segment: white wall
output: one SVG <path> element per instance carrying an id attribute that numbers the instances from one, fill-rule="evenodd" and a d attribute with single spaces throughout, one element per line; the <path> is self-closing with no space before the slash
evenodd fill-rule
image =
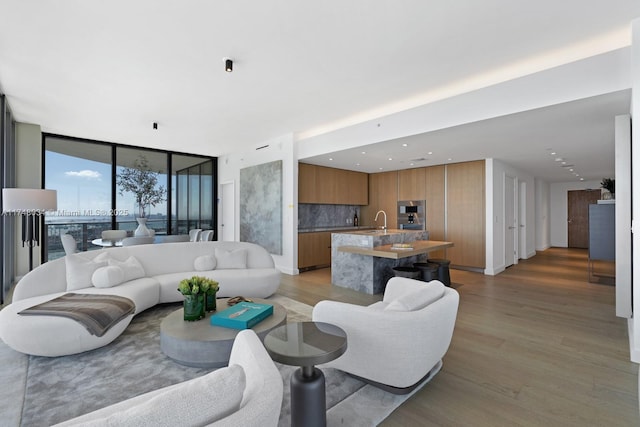
<path id="1" fill-rule="evenodd" d="M 283 255 L 272 255 L 277 268 L 286 274 L 297 274 L 297 178 L 298 172 L 297 159 L 293 139 L 293 134 L 288 134 L 256 145 L 255 148 L 267 145 L 269 147 L 258 150 L 252 149 L 223 156 L 219 158 L 218 167 L 218 182 L 228 182 L 233 181 L 235 185 L 235 239 L 239 241 L 239 187 L 240 169 L 278 160 L 283 160 L 283 197 L 282 201 L 283 221 Z M 218 234 L 222 232 L 218 223 Z"/>
<path id="2" fill-rule="evenodd" d="M 550 207 L 550 186 L 548 182 L 535 178 L 535 210 L 536 232 L 535 249 L 538 251 L 543 251 L 549 249 L 551 246 L 550 233 L 550 220 L 551 216 Z"/>
<path id="3" fill-rule="evenodd" d="M 630 352 L 632 361 L 640 363 L 640 316 L 638 315 L 640 307 L 640 233 L 634 232 L 632 237 L 633 253 L 633 299 L 634 315 L 629 321 Z M 640 106 L 640 18 L 632 22 L 632 103 L 631 108 L 632 122 L 636 122 L 632 129 L 632 147 L 634 142 L 640 141 Z M 631 181 L 632 191 L 632 223 L 636 224 L 634 228 L 640 227 L 636 219 L 640 218 L 640 149 L 632 149 L 631 164 L 632 177 Z"/>
<path id="4" fill-rule="evenodd" d="M 525 241 L 517 245 L 525 247 L 526 253 L 520 253 L 518 258 L 528 258 L 535 255 L 535 238 L 536 234 L 535 207 L 535 196 L 534 192 L 535 184 L 534 177 L 502 161 L 495 159 L 486 159 L 486 178 L 486 274 L 495 275 L 505 270 L 505 209 L 504 184 L 505 176 L 515 177 L 519 182 L 525 182 L 527 187 L 525 216 L 526 220 Z M 520 215 L 516 213 L 516 218 L 519 226 Z M 519 206 L 517 199 L 515 203 Z"/>
<path id="5" fill-rule="evenodd" d="M 600 181 L 587 181 L 579 182 L 574 182 L 554 183 L 550 184 L 550 224 L 551 246 L 556 247 L 568 247 L 568 228 L 567 224 L 568 218 L 568 202 L 567 204 L 568 191 L 573 190 L 600 189 Z"/>
<path id="6" fill-rule="evenodd" d="M 16 188 L 41 188 L 42 164 L 41 160 L 42 148 L 41 129 L 39 125 L 35 125 L 22 123 L 16 123 Z M 16 278 L 25 274 L 29 271 L 29 249 L 26 247 L 22 248 L 21 229 L 21 218 L 16 222 Z M 33 247 L 33 264 L 34 268 L 40 264 L 40 247 Z"/>

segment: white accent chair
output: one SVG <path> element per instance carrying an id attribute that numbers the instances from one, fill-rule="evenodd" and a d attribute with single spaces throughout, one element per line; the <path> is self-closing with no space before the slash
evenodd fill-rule
<path id="1" fill-rule="evenodd" d="M 66 255 L 73 254 L 78 252 L 77 247 L 77 243 L 75 239 L 72 235 L 68 234 L 64 234 L 60 236 L 63 247 Z"/>
<path id="2" fill-rule="evenodd" d="M 122 240 L 122 246 L 130 246 L 148 244 L 153 244 L 156 237 L 152 236 L 146 236 L 144 237 L 127 237 Z"/>
<path id="3" fill-rule="evenodd" d="M 200 234 L 199 241 L 212 241 L 214 233 L 213 230 L 202 230 Z"/>
<path id="4" fill-rule="evenodd" d="M 56 427 L 69 426 L 120 426 L 124 427 L 132 425 L 131 418 L 147 420 L 150 425 L 191 425 L 188 420 L 193 413 L 181 413 L 180 410 L 197 411 L 200 420 L 193 425 L 219 426 L 268 427 L 278 425 L 284 389 L 282 378 L 277 368 L 264 347 L 260 339 L 253 330 L 242 330 L 235 338 L 230 357 L 229 366 L 191 380 L 149 392 L 81 416 L 56 425 Z M 228 376 L 239 366 L 244 372 L 244 381 L 229 389 L 216 388 L 216 383 Z M 191 408 L 188 404 L 189 399 L 196 403 L 208 398 L 208 403 Z"/>
<path id="5" fill-rule="evenodd" d="M 191 242 L 195 242 L 199 241 L 200 234 L 202 230 L 203 229 L 191 229 L 189 232 L 189 237 Z"/>
<path id="6" fill-rule="evenodd" d="M 398 394 L 405 394 L 432 377 L 441 369 L 443 357 L 451 344 L 459 302 L 459 295 L 454 289 L 446 287 L 439 281 L 425 282 L 407 278 L 395 277 L 389 280 L 382 300 L 369 306 L 360 306 L 336 301 L 321 301 L 313 309 L 313 321 L 325 322 L 340 326 L 347 334 L 348 348 L 340 358 L 321 366 L 337 368 L 385 390 Z"/>

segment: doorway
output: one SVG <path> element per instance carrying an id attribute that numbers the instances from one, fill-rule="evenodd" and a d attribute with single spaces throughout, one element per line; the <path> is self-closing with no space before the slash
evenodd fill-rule
<path id="1" fill-rule="evenodd" d="M 221 225 L 222 231 L 221 233 L 222 241 L 235 241 L 235 186 L 233 181 L 221 184 L 221 201 L 222 206 L 221 213 L 222 220 Z"/>
<path id="2" fill-rule="evenodd" d="M 567 203 L 568 209 L 567 221 L 568 239 L 568 248 L 588 248 L 588 213 L 590 204 L 596 204 L 601 196 L 601 190 L 569 190 Z"/>
<path id="3" fill-rule="evenodd" d="M 517 241 L 518 237 L 517 228 L 517 194 L 516 192 L 518 188 L 516 177 L 505 176 L 505 181 L 504 185 L 505 191 L 504 199 L 505 215 L 505 237 L 504 241 L 505 255 L 505 268 L 517 263 L 518 257 L 518 246 Z"/>

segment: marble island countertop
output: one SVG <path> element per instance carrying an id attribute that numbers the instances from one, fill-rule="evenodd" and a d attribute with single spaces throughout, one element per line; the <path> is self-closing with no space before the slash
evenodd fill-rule
<path id="1" fill-rule="evenodd" d="M 394 248 L 392 244 L 381 245 L 371 248 L 360 246 L 341 246 L 336 249 L 340 252 L 344 252 L 376 257 L 394 259 L 399 259 L 418 255 L 441 249 L 449 248 L 455 246 L 452 242 L 428 240 L 419 240 L 406 244 L 410 247 Z"/>
<path id="2" fill-rule="evenodd" d="M 356 227 L 352 226 L 327 226 L 325 227 L 299 228 L 298 229 L 298 233 L 323 232 L 327 231 L 336 232 L 360 232 L 366 230 L 371 230 L 375 227 L 367 226 L 360 226 Z"/>
<path id="3" fill-rule="evenodd" d="M 375 229 L 371 227 L 367 230 L 355 230 L 350 232 L 349 234 L 362 235 L 368 236 L 370 235 L 379 236 L 390 235 L 411 234 L 424 231 L 425 230 L 415 230 L 391 229 L 383 230 L 379 228 L 375 228 Z"/>

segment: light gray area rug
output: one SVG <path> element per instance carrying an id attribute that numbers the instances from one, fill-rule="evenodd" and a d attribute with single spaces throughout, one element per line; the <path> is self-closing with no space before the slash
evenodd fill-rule
<path id="1" fill-rule="evenodd" d="M 154 307 L 136 316 L 123 334 L 108 346 L 81 354 L 54 358 L 27 356 L 15 352 L 0 342 L 0 379 L 3 385 L 0 397 L 3 403 L 0 407 L 0 425 L 10 427 L 26 426 L 31 427 L 48 426 L 152 390 L 200 376 L 211 370 L 178 365 L 160 351 L 159 326 L 162 319 L 171 312 L 179 308 L 179 304 L 168 304 Z M 375 388 L 334 369 L 324 369 L 327 397 L 327 421 L 329 426 L 376 426 L 411 395 L 398 396 Z M 302 321 L 311 319 L 311 307 L 282 296 L 275 296 L 271 298 L 286 307 L 288 312 L 288 321 Z M 282 375 L 284 384 L 284 397 L 279 426 L 290 426 L 290 410 L 289 379 L 296 368 L 276 363 Z"/>

